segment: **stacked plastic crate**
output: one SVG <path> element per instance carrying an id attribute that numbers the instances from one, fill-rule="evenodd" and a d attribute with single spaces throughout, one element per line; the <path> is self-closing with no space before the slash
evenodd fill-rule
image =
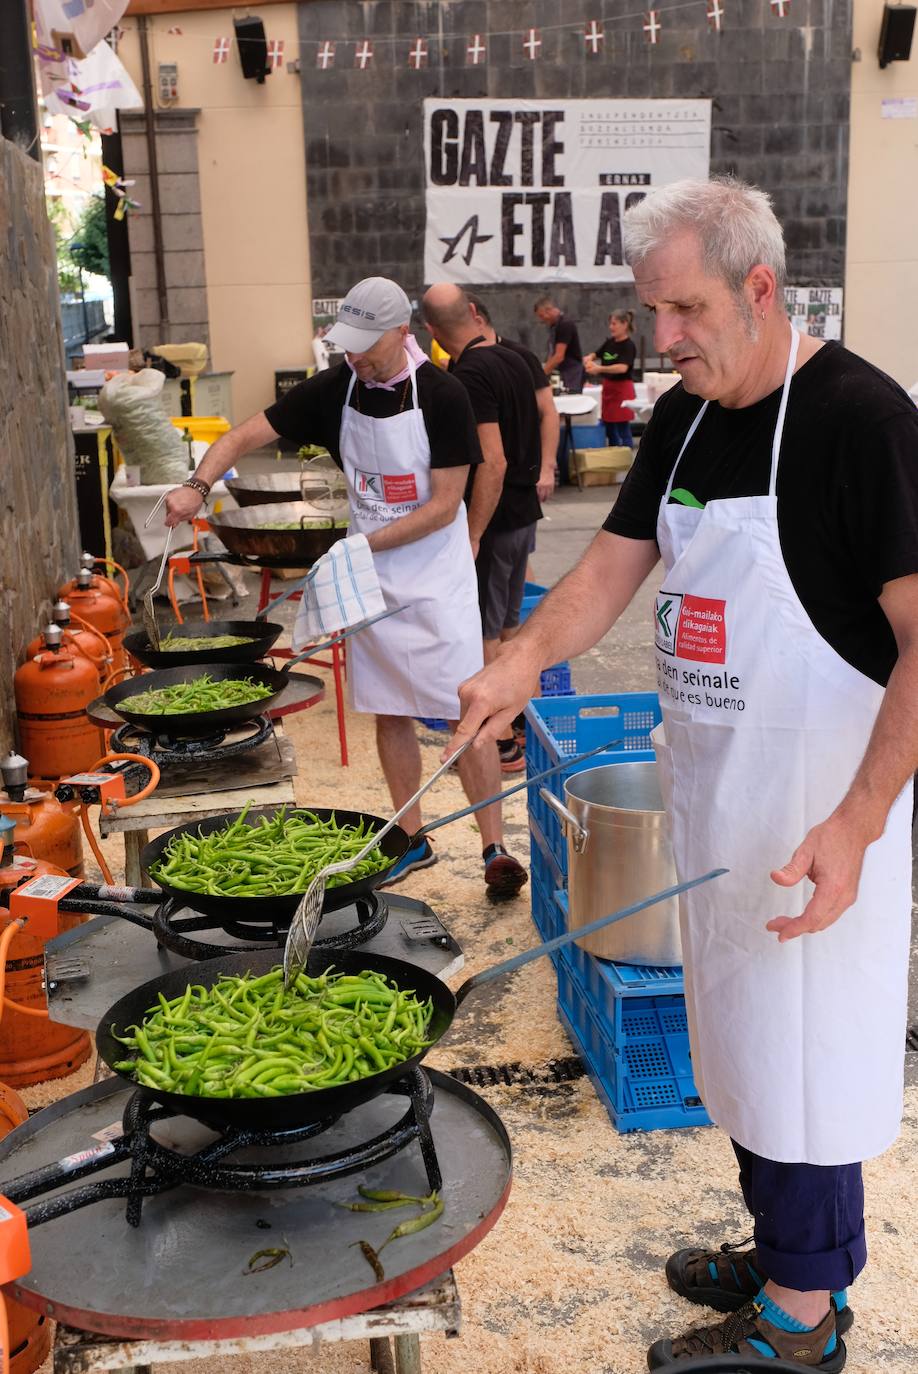
<path id="1" fill-rule="evenodd" d="M 616 1127 L 621 1131 L 706 1124 L 710 1121 L 697 1094 L 690 1062 L 682 969 L 619 965 L 593 957 L 573 944 L 553 955 L 558 981 L 558 1003 L 561 1019 L 584 1061 Z M 655 759 L 649 733 L 661 718 L 657 694 L 640 693 L 537 699 L 527 706 L 527 768 L 531 776 L 608 741 L 608 750 L 555 775 L 545 786 L 563 800 L 565 780 L 578 771 L 617 762 L 646 762 Z M 541 938 L 548 939 L 567 929 L 567 846 L 561 825 L 535 785 L 529 788 L 532 916 Z"/>

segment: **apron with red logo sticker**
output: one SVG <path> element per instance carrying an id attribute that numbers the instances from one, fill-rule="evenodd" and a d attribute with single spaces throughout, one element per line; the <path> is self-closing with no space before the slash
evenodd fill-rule
<path id="1" fill-rule="evenodd" d="M 829 1165 L 855 1162 L 885 1151 L 898 1133 L 902 1104 L 911 893 L 911 786 L 894 802 L 883 836 L 867 849 L 857 900 L 830 929 L 781 944 L 764 926 L 777 915 L 799 916 L 814 889 L 808 879 L 788 890 L 772 883 L 769 870 L 784 865 L 812 826 L 826 819 L 845 795 L 864 754 L 885 690 L 842 659 L 814 628 L 793 586 L 780 549 L 776 489 L 778 458 L 799 336 L 794 332 L 774 438 L 769 495 L 710 501 L 703 510 L 668 503 L 678 465 L 708 406 L 703 405 L 684 441 L 658 515 L 657 538 L 666 572 L 655 610 L 655 654 L 666 738 L 657 755 L 680 879 L 723 865 L 729 874 L 683 897 L 680 904 L 687 1010 L 696 1084 L 712 1119 L 744 1147 L 774 1161 Z M 807 461 L 805 451 L 785 461 Z"/>
<path id="2" fill-rule="evenodd" d="M 354 709 L 361 712 L 459 720 L 458 685 L 482 667 L 482 642 L 476 573 L 468 534 L 465 504 L 461 502 L 451 524 L 404 546 L 374 554 L 374 565 L 387 605 L 406 607 L 401 613 L 355 635 L 348 645 L 348 677 Z M 412 407 L 390 418 L 372 418 L 349 405 L 357 374 L 352 375 L 342 415 L 339 439 L 341 458 L 350 494 L 350 531 L 369 535 L 430 500 L 430 444 L 418 400 L 415 364 L 409 359 Z"/>

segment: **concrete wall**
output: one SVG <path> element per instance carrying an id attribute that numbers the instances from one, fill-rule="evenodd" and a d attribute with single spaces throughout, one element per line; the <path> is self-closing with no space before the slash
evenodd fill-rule
<path id="1" fill-rule="evenodd" d="M 788 16 L 779 20 L 765 0 L 728 0 L 721 34 L 708 29 L 703 3 L 662 13 L 664 29 L 656 48 L 645 42 L 640 14 L 616 23 L 622 5 L 613 0 L 446 0 L 442 3 L 395 4 L 390 0 L 316 0 L 300 7 L 303 106 L 314 295 L 340 295 L 360 276 L 377 272 L 398 278 L 412 297 L 423 290 L 424 171 L 421 144 L 421 102 L 424 97 L 713 97 L 712 170 L 731 170 L 771 191 L 787 233 L 791 281 L 796 284 L 843 284 L 851 27 L 850 0 L 792 0 Z M 634 303 L 630 287 L 559 286 L 558 302 L 579 320 L 585 348 L 599 344 L 610 307 Z M 492 287 L 485 290 L 501 327 L 543 351 L 544 331 L 532 318 L 532 303 L 541 288 Z M 583 28 L 592 17 L 605 22 L 605 54 L 595 59 L 584 55 Z M 486 65 L 465 66 L 465 44 L 473 32 L 492 32 Z M 430 66 L 414 72 L 407 64 L 408 45 L 417 34 L 430 39 Z M 354 69 L 354 41 L 365 36 L 378 39 L 373 64 L 365 73 Z M 531 25 L 542 29 L 542 57 L 533 64 L 521 50 L 521 31 Z M 325 40 L 339 40 L 334 68 L 316 71 L 316 46 Z M 638 325 L 650 337 L 646 317 Z"/>
<path id="2" fill-rule="evenodd" d="M 72 442 L 70 432 L 53 239 L 45 210 L 41 166 L 0 136 L 0 440 L 0 745 L 0 756 L 13 744 L 13 676 L 25 645 L 49 611 L 56 587 L 75 569 L 79 549 Z"/>
<path id="3" fill-rule="evenodd" d="M 157 129 L 179 120 L 182 129 L 157 140 L 169 162 L 160 166 L 168 248 L 176 254 L 167 265 L 177 305 L 166 341 L 209 340 L 212 371 L 233 371 L 234 418 L 240 420 L 274 400 L 274 369 L 312 364 L 308 243 L 299 78 L 285 68 L 298 54 L 295 4 L 269 4 L 260 12 L 268 38 L 284 41 L 284 63 L 261 84 L 243 77 L 235 44 L 226 63 L 214 64 L 212 56 L 215 37 L 234 37 L 232 9 L 173 13 L 149 19 L 153 81 L 160 61 L 178 63 L 178 109 L 157 110 Z M 142 140 L 132 137 L 124 161 L 140 173 L 135 193 L 144 210 L 130 220 L 132 268 L 137 275 L 138 305 L 146 313 L 150 302 L 152 243 L 149 222 L 150 204 Z M 134 19 L 118 50 L 138 86 L 141 80 L 138 36 Z"/>
<path id="4" fill-rule="evenodd" d="M 918 382 L 918 169 L 918 118 L 883 118 L 883 100 L 918 100 L 918 33 L 908 62 L 896 61 L 881 71 L 876 57 L 884 0 L 854 0 L 854 43 L 862 56 L 852 65 L 851 160 L 848 205 L 848 251 L 846 277 L 846 344 L 890 374 L 906 388 Z"/>

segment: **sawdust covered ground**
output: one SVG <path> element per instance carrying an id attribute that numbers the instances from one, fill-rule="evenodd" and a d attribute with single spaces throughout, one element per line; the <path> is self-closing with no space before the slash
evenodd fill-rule
<path id="1" fill-rule="evenodd" d="M 644 1349 L 656 1336 L 676 1333 L 705 1315 L 668 1293 L 661 1269 L 670 1250 L 698 1239 L 714 1243 L 748 1235 L 748 1220 L 739 1205 L 732 1150 L 715 1129 L 620 1136 L 615 1132 L 587 1079 L 548 1087 L 494 1087 L 485 1093 L 508 1127 L 515 1150 L 515 1178 L 509 1205 L 495 1229 L 456 1270 L 464 1312 L 460 1339 L 424 1338 L 422 1348 L 424 1374 L 617 1374 L 645 1369 Z M 857 1321 L 848 1341 L 850 1374 L 912 1374 L 918 1359 L 918 1317 L 913 1295 L 916 1249 L 911 1203 L 918 1152 L 918 1091 L 909 1090 L 902 1136 L 894 1149 L 866 1169 L 871 1265 L 851 1292 Z M 537 1066 L 572 1053 L 554 1012 L 555 985 L 550 963 L 544 960 L 471 996 L 431 1062 L 439 1066 L 522 1064 Z M 484 900 L 478 832 L 469 818 L 439 832 L 437 867 L 412 876 L 402 890 L 432 904 L 466 950 L 466 968 L 456 981 L 535 942 L 527 895 L 496 908 Z M 299 757 L 298 801 L 388 811 L 368 720 L 349 715 L 350 768 L 339 768 L 332 699 L 287 721 Z M 351 1345 L 159 1366 L 166 1374 L 278 1374 L 350 1374 L 369 1369 L 366 1347 Z M 506 807 L 508 846 L 524 858 L 527 850 L 524 793 Z M 450 773 L 426 800 L 428 818 L 463 805 L 458 780 Z M 89 1065 L 68 1081 L 25 1091 L 33 1108 L 92 1080 Z M 436 766 L 441 738 L 420 729 L 426 775 Z M 120 873 L 119 842 L 113 839 L 105 848 Z"/>

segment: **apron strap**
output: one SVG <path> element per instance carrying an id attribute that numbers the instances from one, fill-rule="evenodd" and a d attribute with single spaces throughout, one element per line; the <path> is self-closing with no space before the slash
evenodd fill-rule
<path id="1" fill-rule="evenodd" d="M 417 366 L 409 353 L 408 356 L 408 362 L 409 374 L 411 382 L 412 398 L 412 409 L 420 412 L 417 383 Z"/>
<path id="2" fill-rule="evenodd" d="M 686 449 L 697 429 L 710 403 L 706 400 L 700 408 L 693 421 L 680 448 L 677 458 L 670 475 L 663 499 L 663 505 L 667 505 L 671 493 L 677 468 Z"/>
<path id="3" fill-rule="evenodd" d="M 790 387 L 799 347 L 800 333 L 791 326 L 791 339 L 776 427 L 773 438 L 769 496 L 774 497 L 776 493 L 776 483 L 779 457 Z"/>

